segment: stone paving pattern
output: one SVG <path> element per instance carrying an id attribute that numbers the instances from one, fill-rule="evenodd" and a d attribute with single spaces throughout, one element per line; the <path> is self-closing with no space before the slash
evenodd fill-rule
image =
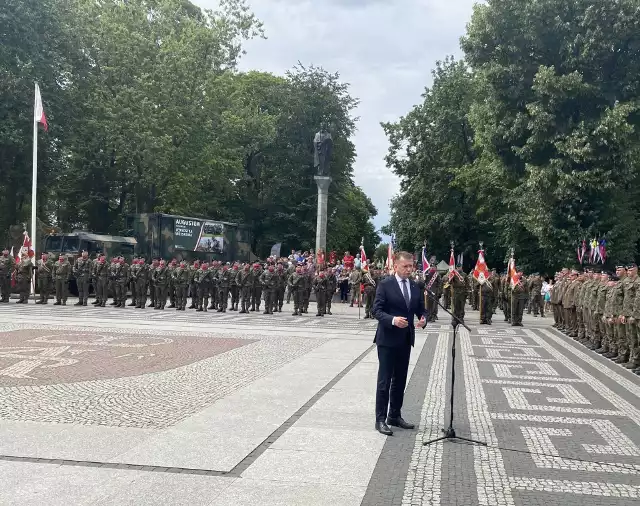
<path id="1" fill-rule="evenodd" d="M 550 328 L 550 319 L 525 317 L 525 328 L 507 327 L 496 314 L 493 327 L 477 326 L 477 312 L 466 313 L 472 332 L 460 331 L 457 342 L 454 424 L 458 435 L 487 441 L 487 447 L 447 442 L 424 446 L 422 442 L 439 436 L 450 415 L 449 403 L 452 332 L 443 319 L 419 334 L 412 358 L 403 416 L 419 425 L 415 431 L 398 430 L 388 439 L 372 430 L 377 361 L 372 339 L 376 322 L 358 320 L 357 309 L 337 304 L 332 317 L 298 319 L 286 313 L 274 315 L 207 314 L 63 307 L 0 306 L 0 504 L 12 504 L 323 505 L 503 505 L 507 506 L 594 505 L 628 505 L 640 503 L 640 382 L 638 377 Z"/>

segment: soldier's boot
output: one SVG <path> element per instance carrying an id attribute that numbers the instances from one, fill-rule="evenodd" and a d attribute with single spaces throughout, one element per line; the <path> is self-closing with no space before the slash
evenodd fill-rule
<path id="1" fill-rule="evenodd" d="M 82 300 L 82 296 L 81 296 L 78 302 L 73 305 L 76 306 L 82 306 L 83 304 Z"/>
<path id="2" fill-rule="evenodd" d="M 364 319 L 369 319 L 370 317 L 369 313 L 367 311 L 364 316 Z"/>
<path id="3" fill-rule="evenodd" d="M 57 306 L 62 304 L 60 299 L 57 299 L 55 303 L 53 304 Z M 21 297 L 20 302 L 22 302 L 22 298 Z"/>
<path id="4" fill-rule="evenodd" d="M 634 361 L 630 361 L 625 364 L 623 364 L 623 367 L 630 370 L 634 370 L 639 367 L 640 367 L 640 364 L 639 364 Z"/>
<path id="5" fill-rule="evenodd" d="M 115 298 L 113 302 L 108 305 L 113 306 L 119 305 L 118 304 L 118 302 L 116 302 Z"/>
<path id="6" fill-rule="evenodd" d="M 623 364 L 628 362 L 629 358 L 628 354 L 621 354 L 623 355 L 618 355 L 618 356 L 614 358 L 614 361 L 619 364 Z"/>
<path id="7" fill-rule="evenodd" d="M 93 303 L 92 301 L 92 305 L 96 305 L 96 306 L 101 304 L 101 303 L 97 298 L 96 301 L 95 299 Z"/>
<path id="8" fill-rule="evenodd" d="M 132 299 L 131 303 L 128 304 L 128 306 L 132 306 L 137 307 L 138 305 L 135 300 Z"/>

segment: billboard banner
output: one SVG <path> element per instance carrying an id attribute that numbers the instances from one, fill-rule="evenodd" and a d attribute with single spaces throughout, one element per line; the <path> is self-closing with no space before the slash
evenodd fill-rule
<path id="1" fill-rule="evenodd" d="M 188 219 L 180 218 L 176 218 L 174 225 L 174 244 L 176 250 L 200 251 L 220 254 L 224 252 L 224 224 L 216 222 Z"/>

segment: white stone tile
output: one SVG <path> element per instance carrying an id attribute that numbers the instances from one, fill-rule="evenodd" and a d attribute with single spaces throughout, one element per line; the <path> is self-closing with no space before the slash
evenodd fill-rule
<path id="1" fill-rule="evenodd" d="M 268 449 L 242 474 L 246 478 L 289 482 L 312 483 L 320 483 L 330 485 L 366 487 L 374 470 L 379 454 L 366 454 L 362 455 L 330 453 L 314 451 L 276 450 Z"/>
<path id="2" fill-rule="evenodd" d="M 361 455 L 365 453 L 379 455 L 386 440 L 378 432 L 338 429 L 302 427 L 294 426 L 285 432 L 271 447 L 273 449 L 307 451 L 318 451 L 332 453 L 340 453 Z"/>
<path id="3" fill-rule="evenodd" d="M 152 472 L 139 471 L 133 473 L 133 481 L 127 485 L 116 490 L 107 497 L 99 501 L 95 506 L 207 506 L 233 483 L 236 479 L 212 476 Z"/>
<path id="4" fill-rule="evenodd" d="M 351 506 L 359 506 L 366 492 L 366 487 L 356 487 L 301 483 L 295 482 L 272 481 L 240 478 L 227 488 L 212 502 L 210 506 Z"/>

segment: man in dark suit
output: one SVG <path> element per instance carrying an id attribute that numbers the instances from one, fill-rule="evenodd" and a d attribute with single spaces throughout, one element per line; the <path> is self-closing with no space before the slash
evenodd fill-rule
<path id="1" fill-rule="evenodd" d="M 393 435 L 388 425 L 395 426 L 406 429 L 413 429 L 414 425 L 403 420 L 401 414 L 411 349 L 415 342 L 415 333 L 414 316 L 419 318 L 418 326 L 423 329 L 426 325 L 427 317 L 423 296 L 415 282 L 409 279 L 414 269 L 413 254 L 401 252 L 396 255 L 395 275 L 389 276 L 379 283 L 373 307 L 373 315 L 379 322 L 374 341 L 377 345 L 379 364 L 376 397 L 376 430 L 385 435 Z"/>

